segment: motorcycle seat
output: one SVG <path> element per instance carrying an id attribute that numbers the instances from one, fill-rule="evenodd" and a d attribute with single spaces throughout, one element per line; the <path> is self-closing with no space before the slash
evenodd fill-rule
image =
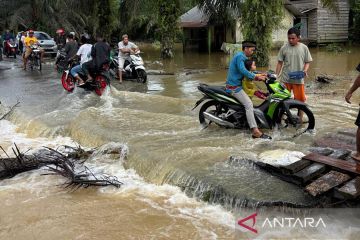
<path id="1" fill-rule="evenodd" d="M 227 96 L 233 98 L 233 96 L 227 92 L 226 91 L 225 87 L 223 86 L 210 86 L 205 84 L 201 84 L 199 87 L 199 90 L 207 92 L 212 92 Z"/>

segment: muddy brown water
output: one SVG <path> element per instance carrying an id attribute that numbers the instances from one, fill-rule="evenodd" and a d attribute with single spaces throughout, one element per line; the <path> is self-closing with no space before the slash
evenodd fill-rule
<path id="1" fill-rule="evenodd" d="M 352 106 L 344 102 L 345 90 L 350 87 L 357 74 L 355 68 L 360 61 L 360 48 L 352 48 L 340 54 L 329 53 L 322 49 L 310 49 L 314 60 L 310 68 L 310 76 L 306 83 L 308 102 L 316 117 L 316 133 L 303 135 L 294 139 L 287 132 L 268 131 L 275 139 L 270 142 L 251 139 L 248 131 L 225 129 L 214 126 L 202 130 L 198 123 L 197 111 L 190 111 L 201 95 L 197 90 L 198 83 L 222 85 L 226 77 L 226 68 L 230 57 L 222 53 L 205 54 L 177 52 L 174 60 L 162 61 L 156 49 L 145 45 L 143 56 L 147 69 L 165 71 L 175 75 L 150 75 L 147 84 L 143 85 L 128 81 L 121 85 L 113 81 L 112 87 L 101 98 L 80 88 L 69 94 L 64 91 L 50 61 L 45 65 L 42 73 L 21 70 L 21 62 L 6 59 L 0 63 L 10 69 L 0 71 L 0 93 L 2 105 L 10 106 L 19 100 L 21 105 L 8 120 L 0 121 L 0 144 L 9 152 L 14 141 L 23 149 L 36 149 L 42 146 L 79 143 L 85 147 L 95 147 L 110 142 L 119 142 L 128 148 L 127 159 L 109 159 L 105 156 L 90 159 L 89 164 L 95 171 L 104 172 L 117 176 L 125 184 L 120 188 L 82 189 L 75 192 L 67 192 L 57 185 L 65 180 L 54 176 L 42 176 L 44 169 L 22 174 L 0 182 L 0 239 L 233 239 L 235 221 L 241 213 L 241 209 L 233 209 L 233 205 L 239 206 L 244 199 L 250 199 L 256 202 L 282 201 L 295 204 L 305 204 L 311 202 L 299 188 L 261 172 L 255 171 L 246 165 L 232 162 L 228 157 L 235 156 L 241 159 L 253 159 L 266 155 L 281 158 L 292 152 L 306 153 L 314 137 L 342 128 L 354 128 L 353 123 L 358 112 L 359 95 L 355 93 Z M 328 85 L 315 83 L 314 77 L 321 72 L 337 76 L 337 81 Z M 220 185 L 223 200 L 212 199 L 213 203 L 204 202 L 207 193 Z M 269 68 L 275 69 L 277 52 L 273 51 Z M 7 110 L 1 107 L 2 114 Z"/>

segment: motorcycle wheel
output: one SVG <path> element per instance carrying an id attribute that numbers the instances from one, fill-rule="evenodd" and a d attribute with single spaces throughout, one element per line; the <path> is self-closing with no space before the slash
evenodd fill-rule
<path id="1" fill-rule="evenodd" d="M 278 120 L 276 121 L 277 125 L 281 128 L 287 128 L 291 127 L 297 131 L 298 132 L 299 131 L 304 132 L 308 130 L 313 130 L 315 127 L 315 120 L 314 116 L 312 112 L 307 106 L 301 105 L 295 105 L 297 104 L 290 106 L 289 111 L 290 109 L 291 116 L 295 124 L 290 123 L 288 114 L 284 109 L 280 110 Z M 299 112 L 302 111 L 303 115 L 302 124 L 299 117 Z"/>
<path id="2" fill-rule="evenodd" d="M 213 123 L 205 118 L 203 113 L 206 112 L 210 113 L 216 116 L 220 116 L 219 115 L 227 112 L 228 110 L 222 105 L 218 102 L 214 100 L 212 100 L 203 104 L 199 111 L 199 121 L 201 125 L 207 126 Z"/>
<path id="3" fill-rule="evenodd" d="M 66 73 L 67 72 L 63 72 L 61 79 L 63 88 L 69 92 L 72 92 L 74 90 L 75 86 L 75 80 L 71 75 Z"/>
<path id="4" fill-rule="evenodd" d="M 102 75 L 97 75 L 95 79 L 95 85 L 96 83 L 95 89 L 95 93 L 100 96 L 102 95 L 106 88 L 108 84 L 107 83 L 107 78 Z"/>
<path id="5" fill-rule="evenodd" d="M 137 75 L 137 82 L 142 83 L 146 83 L 147 79 L 147 75 L 145 71 L 142 69 L 138 69 L 137 71 L 136 69 Z"/>

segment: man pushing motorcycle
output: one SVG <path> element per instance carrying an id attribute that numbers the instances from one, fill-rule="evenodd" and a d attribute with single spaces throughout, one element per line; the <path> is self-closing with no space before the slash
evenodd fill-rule
<path id="1" fill-rule="evenodd" d="M 255 138 L 271 139 L 271 137 L 261 132 L 258 127 L 255 118 L 254 113 L 254 109 L 252 101 L 246 93 L 242 88 L 242 80 L 246 77 L 250 80 L 266 81 L 266 74 L 255 74 L 247 70 L 245 66 L 245 61 L 254 54 L 256 47 L 256 43 L 251 41 L 243 41 L 242 44 L 242 49 L 243 51 L 236 54 L 231 61 L 230 64 L 227 76 L 226 85 L 226 91 L 236 98 L 245 108 L 246 112 L 246 118 L 250 128 L 252 132 L 252 137 Z"/>
<path id="2" fill-rule="evenodd" d="M 126 60 L 131 60 L 129 55 L 139 51 L 139 50 L 138 46 L 128 40 L 128 35 L 126 34 L 125 33 L 122 37 L 122 41 L 118 43 L 119 54 L 118 56 L 119 68 L 118 72 L 119 76 L 119 82 L 122 83 L 122 73 L 124 66 Z"/>

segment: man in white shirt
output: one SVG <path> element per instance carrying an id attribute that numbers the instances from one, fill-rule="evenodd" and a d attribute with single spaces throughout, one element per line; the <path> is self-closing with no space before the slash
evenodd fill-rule
<path id="1" fill-rule="evenodd" d="M 72 68 L 70 73 L 74 78 L 78 80 L 78 86 L 84 85 L 85 83 L 83 79 L 79 76 L 79 73 L 82 69 L 82 64 L 91 60 L 92 59 L 91 56 L 92 45 L 90 44 L 88 44 L 88 40 L 87 38 L 83 36 L 81 39 L 82 46 L 81 44 L 81 46 L 78 50 L 75 56 L 76 57 L 80 57 L 80 65 L 78 65 Z"/>
<path id="2" fill-rule="evenodd" d="M 125 60 L 131 60 L 130 58 L 130 54 L 134 54 L 135 52 L 139 50 L 138 46 L 128 40 L 128 35 L 126 34 L 125 33 L 122 37 L 122 41 L 118 43 L 119 55 L 118 54 L 119 70 L 119 82 L 122 83 L 122 74 L 124 66 Z"/>

